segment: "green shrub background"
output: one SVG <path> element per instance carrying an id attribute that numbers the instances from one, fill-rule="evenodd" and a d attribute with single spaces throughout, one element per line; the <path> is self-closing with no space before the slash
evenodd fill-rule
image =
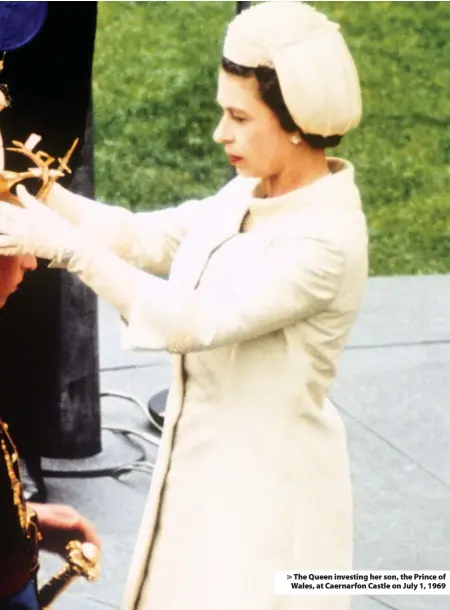
<path id="1" fill-rule="evenodd" d="M 338 21 L 353 53 L 360 73 L 364 99 L 364 118 L 361 126 L 344 140 L 340 147 L 330 153 L 348 158 L 355 164 L 371 233 L 371 273 L 375 275 L 449 273 L 450 266 L 450 3 L 446 2 L 310 2 Z M 217 68 L 225 26 L 235 13 L 235 2 L 100 2 L 94 71 L 96 162 L 97 198 L 138 210 L 150 209 L 210 194 L 231 177 L 231 170 L 221 149 L 212 142 L 212 133 L 220 113 L 215 101 Z"/>

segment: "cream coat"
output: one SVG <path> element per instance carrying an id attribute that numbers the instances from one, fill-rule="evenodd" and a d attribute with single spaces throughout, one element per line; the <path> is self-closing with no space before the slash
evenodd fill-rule
<path id="1" fill-rule="evenodd" d="M 347 597 L 276 597 L 274 588 L 276 570 L 350 569 L 352 553 L 352 501 L 346 438 L 341 419 L 327 397 L 340 356 L 362 302 L 367 273 L 367 230 L 351 165 L 330 158 L 331 175 L 307 187 L 277 198 L 258 198 L 254 180 L 236 178 L 213 198 L 164 211 L 137 215 L 134 227 L 134 249 L 131 257 L 137 265 L 158 273 L 171 272 L 167 287 L 142 294 L 133 307 L 126 333 L 129 348 L 166 349 L 173 353 L 173 374 L 162 440 L 125 593 L 123 610 L 347 610 L 349 602 Z"/>

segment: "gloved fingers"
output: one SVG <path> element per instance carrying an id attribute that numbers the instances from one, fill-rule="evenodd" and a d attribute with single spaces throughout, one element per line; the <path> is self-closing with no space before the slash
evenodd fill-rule
<path id="1" fill-rule="evenodd" d="M 25 186 L 19 184 L 16 190 L 16 194 L 24 208 L 33 211 L 33 210 L 40 211 L 47 210 L 46 206 L 33 196 L 29 193 Z"/>
<path id="2" fill-rule="evenodd" d="M 31 174 L 36 178 L 41 178 L 44 173 L 41 167 L 33 167 L 31 168 L 27 168 L 27 172 Z"/>
<path id="3" fill-rule="evenodd" d="M 21 254 L 21 246 L 15 237 L 7 235 L 0 235 L 0 255 L 5 256 L 9 256 Z"/>
<path id="4" fill-rule="evenodd" d="M 3 201 L 0 201 L 0 220 L 5 220 L 12 221 L 20 219 L 24 217 L 24 210 L 18 207 L 19 206 L 12 205 Z"/>
<path id="5" fill-rule="evenodd" d="M 0 211 L 0 234 L 5 236 L 9 236 L 13 233 L 15 233 L 17 224 L 16 220 L 7 216 L 2 215 Z"/>

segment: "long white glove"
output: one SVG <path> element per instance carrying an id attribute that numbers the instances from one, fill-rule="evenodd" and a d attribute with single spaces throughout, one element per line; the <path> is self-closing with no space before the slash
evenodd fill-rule
<path id="1" fill-rule="evenodd" d="M 209 207 L 209 199 L 187 201 L 179 206 L 146 212 L 132 213 L 127 209 L 94 201 L 71 192 L 56 183 L 50 191 L 45 204 L 73 225 L 81 229 L 112 250 L 124 260 L 139 268 L 157 275 L 167 275 L 170 271 L 172 261 L 180 243 L 184 236 L 197 219 L 205 215 L 201 212 Z"/>
<path id="2" fill-rule="evenodd" d="M 346 264 L 345 250 L 338 244 L 324 240 L 321 235 L 296 234 L 276 239 L 255 267 L 245 268 L 232 274 L 228 283 L 221 288 L 204 292 L 169 282 L 141 271 L 126 263 L 110 250 L 82 231 L 72 226 L 33 198 L 23 188 L 18 188 L 18 194 L 25 210 L 0 202 L 0 254 L 32 254 L 50 259 L 65 266 L 100 296 L 109 301 L 128 323 L 127 346 L 137 349 L 167 350 L 173 353 L 186 353 L 246 341 L 285 328 L 325 310 L 334 300 L 344 284 Z M 347 287 L 351 306 L 359 304 L 361 283 L 366 274 L 366 258 L 354 268 L 355 289 Z M 352 213 L 343 218 L 350 225 L 359 222 L 360 253 L 365 253 L 365 223 L 363 217 Z"/>
<path id="3" fill-rule="evenodd" d="M 134 300 L 139 279 L 147 275 L 124 262 L 110 250 L 96 241 L 86 233 L 73 226 L 30 195 L 24 187 L 20 185 L 17 188 L 17 194 L 24 208 L 0 202 L 0 255 L 22 255 L 27 254 L 51 260 L 55 266 L 65 267 L 70 271 L 78 274 L 81 280 L 89 286 L 100 296 L 111 302 L 125 319 L 128 319 L 130 305 Z"/>
<path id="4" fill-rule="evenodd" d="M 97 240 L 116 252 L 121 258 L 130 259 L 134 242 L 133 229 L 133 213 L 126 209 L 98 202 L 77 194 L 75 194 L 58 184 L 54 184 L 49 193 L 46 200 L 46 205 L 71 224 L 84 230 Z"/>

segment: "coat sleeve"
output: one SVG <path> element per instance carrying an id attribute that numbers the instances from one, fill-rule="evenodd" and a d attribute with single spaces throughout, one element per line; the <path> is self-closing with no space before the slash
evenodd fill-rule
<path id="1" fill-rule="evenodd" d="M 122 207 L 101 203 L 73 193 L 57 184 L 52 188 L 46 204 L 73 225 L 83 230 L 103 245 L 115 252 L 123 260 L 139 268 L 157 275 L 168 275 L 175 254 L 182 239 L 194 224 L 204 208 L 209 205 L 210 198 L 187 201 L 177 206 L 149 212 L 134 213 Z"/>
<path id="2" fill-rule="evenodd" d="M 173 353 L 185 353 L 203 350 L 252 339 L 286 327 L 323 311 L 335 298 L 340 288 L 345 266 L 345 257 L 340 249 L 327 241 L 311 238 L 294 238 L 273 243 L 259 262 L 257 267 L 246 271 L 230 268 L 230 279 L 219 292 L 210 292 L 206 289 L 181 292 L 169 282 L 151 276 L 140 279 L 135 293 L 136 297 L 128 311 L 128 325 L 124 332 L 125 346 L 134 349 L 166 350 Z"/>

